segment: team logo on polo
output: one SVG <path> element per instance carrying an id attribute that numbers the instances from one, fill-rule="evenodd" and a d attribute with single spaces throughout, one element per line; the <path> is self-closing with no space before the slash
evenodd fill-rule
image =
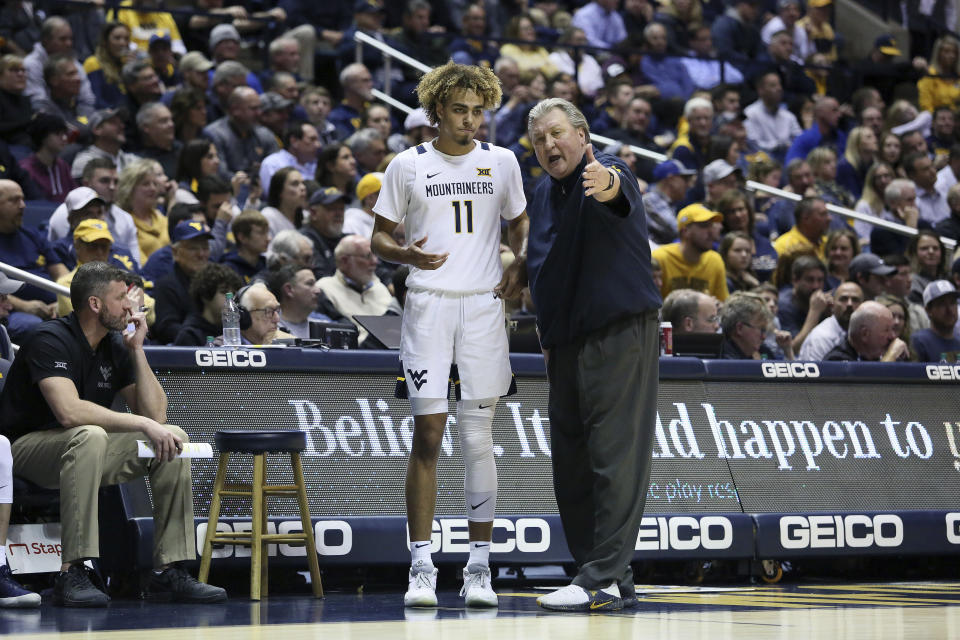
<path id="1" fill-rule="evenodd" d="M 66 362 L 59 361 L 55 361 L 54 364 L 54 368 L 57 369 L 62 369 L 66 370 L 68 369 L 67 364 Z"/>
<path id="2" fill-rule="evenodd" d="M 428 372 L 427 370 L 423 370 L 413 371 L 411 369 L 407 369 L 407 372 L 416 388 L 419 391 L 422 386 L 427 382 L 426 376 Z"/>
<path id="3" fill-rule="evenodd" d="M 492 168 L 477 168 L 478 173 L 478 177 L 492 177 L 491 172 Z"/>
<path id="4" fill-rule="evenodd" d="M 112 387 L 110 382 L 110 378 L 112 374 L 112 367 L 109 365 L 101 365 L 99 368 L 102 378 L 102 380 L 97 383 L 98 388 L 103 389 L 111 389 Z"/>

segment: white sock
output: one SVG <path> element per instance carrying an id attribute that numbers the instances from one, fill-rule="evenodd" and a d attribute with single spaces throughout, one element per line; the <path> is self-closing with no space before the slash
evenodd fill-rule
<path id="1" fill-rule="evenodd" d="M 410 547 L 411 555 L 411 567 L 423 570 L 432 570 L 433 566 L 431 552 L 431 545 L 430 541 L 411 541 Z"/>
<path id="2" fill-rule="evenodd" d="M 0 566 L 7 564 L 6 549 L 5 545 L 0 544 Z"/>
<path id="3" fill-rule="evenodd" d="M 491 542 L 487 541 L 471 541 L 469 544 L 469 557 L 467 565 L 468 566 L 475 564 L 481 565 L 485 567 L 489 565 L 489 557 Z"/>

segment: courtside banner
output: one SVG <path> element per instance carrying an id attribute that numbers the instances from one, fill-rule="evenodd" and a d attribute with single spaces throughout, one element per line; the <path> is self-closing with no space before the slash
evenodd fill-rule
<path id="1" fill-rule="evenodd" d="M 715 514 L 700 516 L 677 514 L 663 514 L 644 518 L 636 542 L 635 559 L 750 558 L 754 556 L 754 525 L 750 516 L 743 514 Z M 409 557 L 409 540 L 405 516 L 385 516 L 381 517 L 350 517 L 335 519 L 314 519 L 313 524 L 317 551 L 324 565 L 371 565 L 405 563 Z M 499 516 L 494 520 L 491 552 L 495 563 L 572 563 L 558 515 L 539 516 Z M 463 518 L 436 518 L 433 523 L 430 540 L 433 557 L 436 562 L 462 562 L 464 555 L 469 553 L 467 520 Z M 213 550 L 212 557 L 220 562 L 230 558 L 250 558 L 250 547 L 237 545 L 224 545 Z M 270 519 L 268 533 L 300 532 L 302 527 L 298 519 Z M 269 545 L 270 556 L 282 558 L 305 557 L 304 546 Z M 218 522 L 218 532 L 250 531 L 250 519 L 231 518 Z M 207 521 L 196 518 L 197 551 L 199 556 L 207 528 Z"/>
<path id="2" fill-rule="evenodd" d="M 783 514 L 760 514 L 755 516 L 757 554 L 759 558 L 795 558 L 807 556 L 894 555 L 918 554 L 931 555 L 960 553 L 960 512 L 926 511 L 889 511 L 885 512 Z"/>
<path id="3" fill-rule="evenodd" d="M 661 383 L 653 442 L 654 457 L 645 514 L 656 519 L 657 514 L 804 513 L 823 511 L 854 513 L 912 510 L 954 511 L 958 508 L 956 486 L 960 476 L 960 397 L 951 365 L 894 364 L 725 362 L 677 358 L 661 360 Z M 308 436 L 303 460 L 313 517 L 401 516 L 405 513 L 403 486 L 413 426 L 408 403 L 392 398 L 398 364 L 395 352 L 320 352 L 296 349 L 206 349 L 150 348 L 147 355 L 169 397 L 168 420 L 186 429 L 193 441 L 213 443 L 216 429 L 302 429 Z M 499 479 L 498 512 L 539 516 L 557 513 L 553 496 L 547 385 L 540 356 L 514 357 L 518 394 L 499 400 L 493 429 Z M 453 402 L 441 451 L 438 472 L 437 518 L 456 517 L 464 513 L 463 477 Z M 195 513 L 207 514 L 216 460 L 193 460 Z M 231 480 L 250 478 L 250 457 L 236 456 L 231 459 Z M 288 478 L 289 464 L 279 455 L 269 466 L 271 482 Z M 288 518 L 295 515 L 294 501 L 277 500 L 270 514 Z M 224 504 L 223 517 L 247 515 L 229 501 Z"/>
<path id="4" fill-rule="evenodd" d="M 59 571 L 62 564 L 61 556 L 60 523 L 45 523 L 43 524 L 14 524 L 9 527 L 6 544 L 6 556 L 12 572 L 17 573 L 42 573 Z"/>

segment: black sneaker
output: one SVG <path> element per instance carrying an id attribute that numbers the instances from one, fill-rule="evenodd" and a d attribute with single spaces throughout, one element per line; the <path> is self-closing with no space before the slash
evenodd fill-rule
<path id="1" fill-rule="evenodd" d="M 147 599 L 155 601 L 171 601 L 185 603 L 217 603 L 227 601 L 226 591 L 222 588 L 199 582 L 179 565 L 174 565 L 159 573 L 151 572 L 147 593 Z"/>
<path id="2" fill-rule="evenodd" d="M 65 572 L 59 572 L 55 578 L 53 593 L 53 601 L 55 605 L 67 607 L 105 607 L 110 600 L 99 577 L 91 570 L 81 563 L 75 563 Z"/>

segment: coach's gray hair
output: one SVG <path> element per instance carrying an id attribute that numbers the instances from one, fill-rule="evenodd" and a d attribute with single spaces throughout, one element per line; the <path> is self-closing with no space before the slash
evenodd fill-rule
<path id="1" fill-rule="evenodd" d="M 590 143 L 590 135 L 589 124 L 581 111 L 572 103 L 564 99 L 555 97 L 543 100 L 534 106 L 531 110 L 528 116 L 528 134 L 534 123 L 553 109 L 560 109 L 566 116 L 571 125 L 576 129 L 583 130 L 586 136 L 586 142 Z"/>
<path id="2" fill-rule="evenodd" d="M 764 299 L 758 294 L 739 291 L 733 294 L 724 302 L 721 314 L 721 326 L 724 335 L 729 336 L 733 334 L 737 324 L 742 322 L 749 324 L 757 314 L 763 315 L 765 324 L 771 323 L 773 317 Z"/>

